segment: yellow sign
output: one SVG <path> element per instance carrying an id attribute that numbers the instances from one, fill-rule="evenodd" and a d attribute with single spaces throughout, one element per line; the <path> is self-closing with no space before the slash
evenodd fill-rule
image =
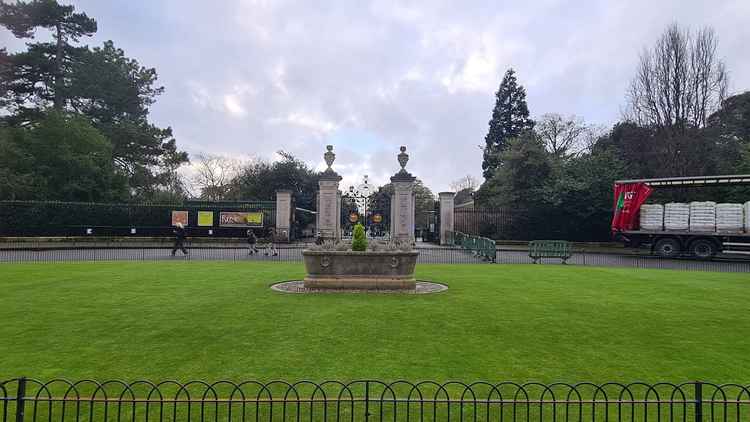
<path id="1" fill-rule="evenodd" d="M 213 212 L 209 211 L 199 211 L 198 214 L 198 226 L 208 227 L 213 226 Z"/>
<path id="2" fill-rule="evenodd" d="M 250 212 L 252 213 L 247 213 L 246 220 L 247 224 L 253 226 L 262 226 L 263 222 L 263 213 L 261 212 Z"/>

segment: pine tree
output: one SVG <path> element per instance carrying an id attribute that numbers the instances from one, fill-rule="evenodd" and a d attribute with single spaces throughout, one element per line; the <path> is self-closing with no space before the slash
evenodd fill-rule
<path id="1" fill-rule="evenodd" d="M 29 42 L 25 51 L 10 53 L 0 48 L 0 105 L 6 113 L 0 113 L 0 123 L 14 127 L 25 127 L 40 121 L 51 110 L 83 116 L 112 144 L 112 158 L 118 171 L 127 176 L 132 195 L 141 199 L 149 199 L 163 189 L 169 189 L 175 179 L 175 169 L 188 161 L 187 153 L 178 150 L 171 128 L 159 128 L 149 121 L 149 108 L 165 89 L 157 84 L 157 70 L 141 66 L 136 59 L 129 58 L 111 41 L 107 41 L 100 47 L 78 46 L 81 38 L 91 36 L 98 30 L 96 20 L 76 10 L 74 6 L 61 4 L 56 0 L 32 0 L 4 3 L 0 0 L 0 27 L 5 27 L 20 39 L 51 36 L 50 42 Z"/>
<path id="2" fill-rule="evenodd" d="M 25 58 L 29 67 L 36 67 L 36 74 L 25 85 L 26 90 L 32 93 L 41 91 L 39 85 L 45 86 L 45 91 L 53 93 L 52 98 L 55 109 L 59 111 L 63 109 L 65 100 L 65 87 L 66 68 L 78 49 L 74 49 L 68 41 L 77 41 L 83 36 L 92 36 L 97 30 L 97 24 L 95 20 L 89 17 L 84 13 L 75 13 L 74 6 L 58 4 L 56 0 L 33 0 L 28 3 L 0 4 L 0 24 L 8 29 L 18 38 L 33 38 L 37 28 L 43 28 L 51 31 L 54 37 L 54 43 L 39 43 L 29 44 L 29 54 L 25 56 L 18 55 L 17 58 Z M 21 97 L 25 92 L 21 89 L 17 94 Z M 20 89 L 24 84 L 18 84 Z M 46 72 L 48 77 L 43 77 Z"/>
<path id="3" fill-rule="evenodd" d="M 496 102 L 489 125 L 489 131 L 485 138 L 484 157 L 482 166 L 485 179 L 490 179 L 498 167 L 502 165 L 501 155 L 507 148 L 509 140 L 533 129 L 534 121 L 529 118 L 529 112 L 526 101 L 526 93 L 524 87 L 517 83 L 515 72 L 511 67 L 506 73 L 496 94 Z"/>

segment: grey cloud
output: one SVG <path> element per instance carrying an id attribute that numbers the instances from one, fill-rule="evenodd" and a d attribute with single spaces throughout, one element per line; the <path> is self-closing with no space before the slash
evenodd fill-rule
<path id="1" fill-rule="evenodd" d="M 181 145 L 190 151 L 272 157 L 275 151 L 283 148 L 318 166 L 326 144 L 348 129 L 369 133 L 374 144 L 364 149 L 354 140 L 335 145 L 346 184 L 368 172 L 375 183 L 384 183 L 397 168 L 395 160 L 399 145 L 407 145 L 412 156 L 409 168 L 435 191 L 446 190 L 451 181 L 468 173 L 481 176 L 481 152 L 477 146 L 483 141 L 494 100 L 494 92 L 505 70 L 513 65 L 527 90 L 530 109 L 535 116 L 550 112 L 581 115 L 589 122 L 608 125 L 618 120 L 625 89 L 641 49 L 655 39 L 667 24 L 675 21 L 692 26 L 713 25 L 718 33 L 722 52 L 732 73 L 734 90 L 750 88 L 750 64 L 743 51 L 750 42 L 750 30 L 745 21 L 750 14 L 750 3 L 745 0 L 586 1 L 574 2 L 543 0 L 530 2 L 454 1 L 329 1 L 325 2 L 137 0 L 126 2 L 79 0 L 76 5 L 98 19 L 100 30 L 92 44 L 109 38 L 144 65 L 156 67 L 167 92 L 153 108 L 153 117 L 159 124 L 172 126 Z"/>

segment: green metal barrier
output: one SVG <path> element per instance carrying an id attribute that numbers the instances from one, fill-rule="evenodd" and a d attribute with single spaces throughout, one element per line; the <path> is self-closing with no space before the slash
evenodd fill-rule
<path id="1" fill-rule="evenodd" d="M 496 245 L 494 240 L 483 237 L 470 235 L 460 232 L 447 232 L 447 244 L 465 249 L 480 258 L 492 262 L 496 262 Z"/>
<path id="2" fill-rule="evenodd" d="M 566 261 L 572 256 L 572 250 L 571 243 L 563 240 L 537 240 L 529 242 L 529 257 L 533 259 L 533 263 L 536 264 L 541 258 L 557 258 L 562 259 L 562 263 L 566 265 Z"/>

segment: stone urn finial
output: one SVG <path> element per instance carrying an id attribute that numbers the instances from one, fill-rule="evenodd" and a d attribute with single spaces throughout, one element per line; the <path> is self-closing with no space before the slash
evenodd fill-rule
<path id="1" fill-rule="evenodd" d="M 399 154 L 398 155 L 398 161 L 401 167 L 401 172 L 406 172 L 405 168 L 407 163 L 409 159 L 409 155 L 406 152 L 406 147 L 401 145 L 400 149 L 401 153 Z"/>
<path id="2" fill-rule="evenodd" d="M 324 155 L 324 158 L 327 165 L 328 166 L 327 171 L 332 171 L 332 165 L 335 160 L 336 155 L 333 152 L 333 145 L 327 145 L 326 147 L 327 151 Z"/>

